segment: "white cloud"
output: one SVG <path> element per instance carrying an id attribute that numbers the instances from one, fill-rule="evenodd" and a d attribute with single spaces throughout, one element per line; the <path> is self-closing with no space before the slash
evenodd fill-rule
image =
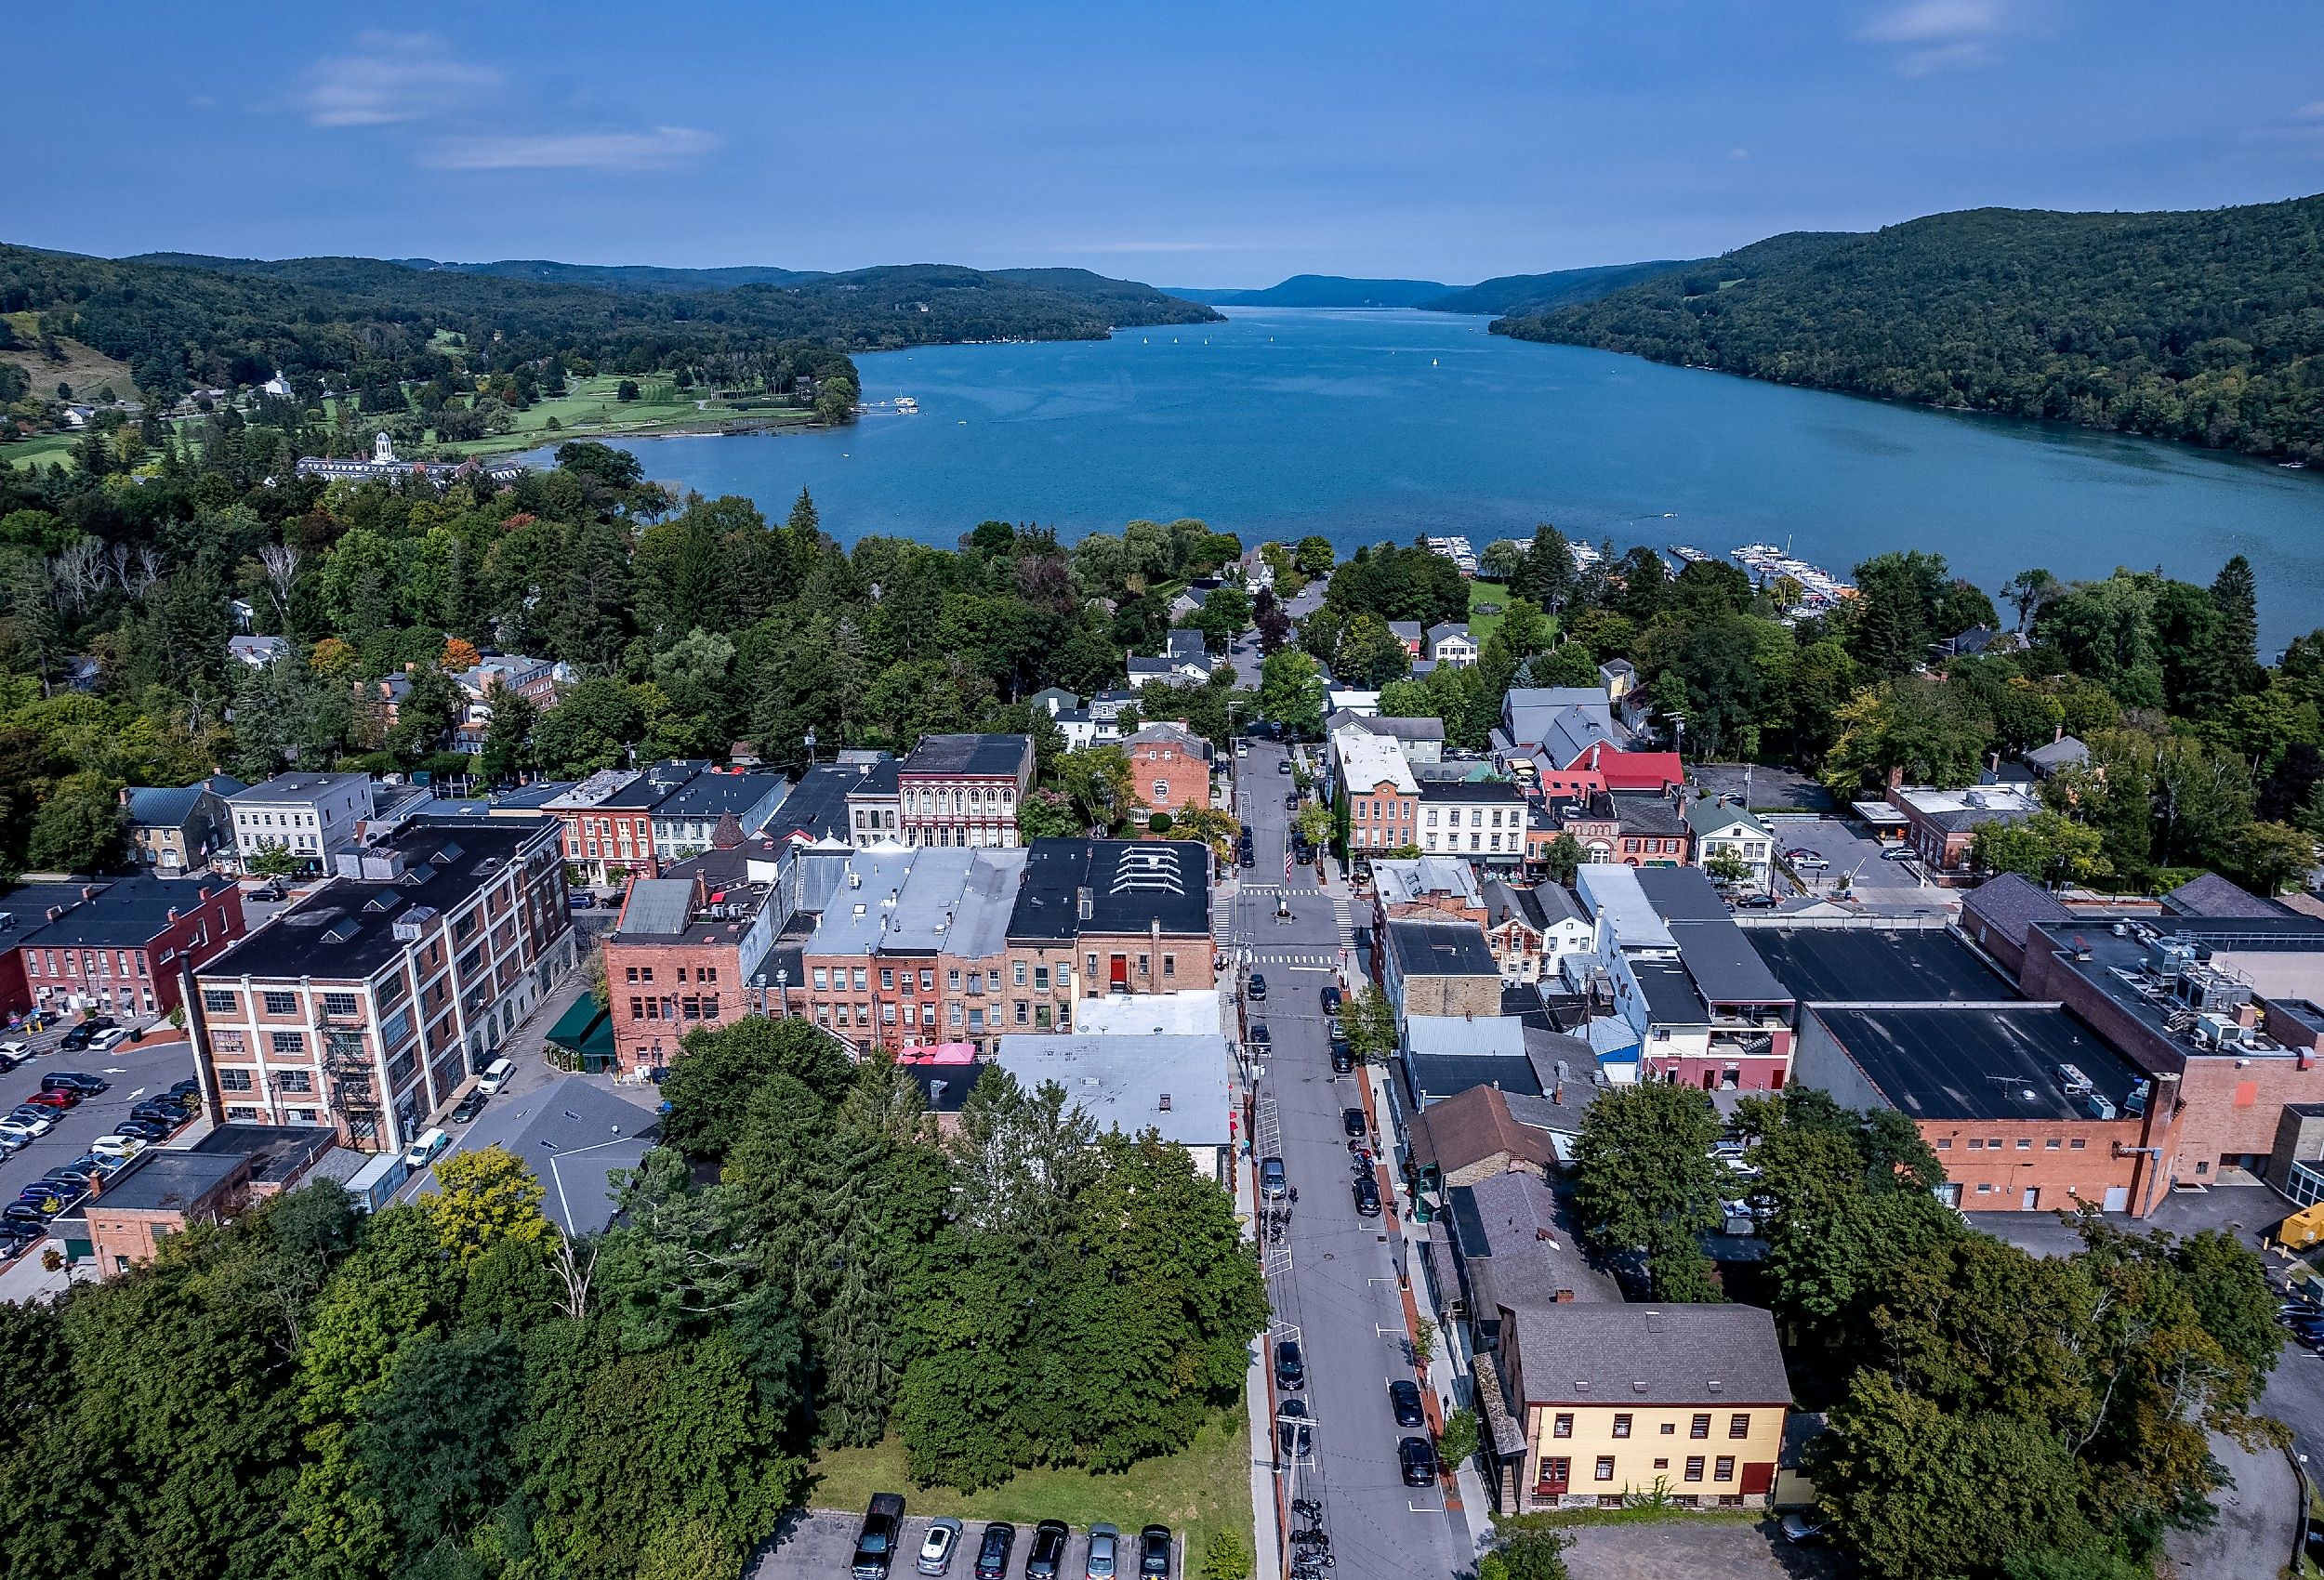
<path id="1" fill-rule="evenodd" d="M 668 168 L 705 157 L 723 145 L 720 136 L 703 129 L 661 125 L 645 131 L 590 131 L 541 134 L 452 137 L 437 140 L 423 156 L 422 163 L 433 168 L 452 170 L 590 170 L 603 172 L 636 172 Z"/>
<path id="2" fill-rule="evenodd" d="M 299 100 L 310 125 L 332 127 L 384 125 L 434 118 L 498 86 L 502 74 L 494 68 L 456 59 L 446 51 L 442 41 L 427 33 L 399 34 L 372 31 L 358 34 L 355 53 L 325 58 L 310 69 Z"/>
<path id="3" fill-rule="evenodd" d="M 1866 42 L 1903 46 L 1895 60 L 1895 70 L 1907 76 L 1923 76 L 1948 70 L 1983 66 L 1998 59 L 1992 41 L 2007 30 L 2009 19 L 2002 0 L 1911 0 L 1892 7 L 1862 27 L 1856 36 Z"/>
<path id="4" fill-rule="evenodd" d="M 2305 121 L 2314 121 L 2324 120 L 2324 99 L 2302 106 L 2293 112 L 2294 118 Z"/>
<path id="5" fill-rule="evenodd" d="M 1750 153 L 1748 148 L 1738 146 L 1731 149 L 1728 156 L 1731 161 L 1748 161 L 1750 157 Z"/>

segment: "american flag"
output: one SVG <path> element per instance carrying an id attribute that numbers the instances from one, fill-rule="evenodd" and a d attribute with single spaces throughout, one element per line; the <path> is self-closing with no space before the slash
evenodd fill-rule
<path id="1" fill-rule="evenodd" d="M 1287 842 L 1285 861 L 1285 878 L 1287 885 L 1291 878 L 1294 865 L 1292 854 Z"/>

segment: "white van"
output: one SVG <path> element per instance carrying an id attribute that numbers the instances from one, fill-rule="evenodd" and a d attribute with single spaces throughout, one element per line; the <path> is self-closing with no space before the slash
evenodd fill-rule
<path id="1" fill-rule="evenodd" d="M 442 1128 L 430 1128 L 416 1139 L 404 1154 L 404 1163 L 408 1168 L 415 1171 L 426 1167 L 449 1145 L 450 1137 Z"/>
<path id="2" fill-rule="evenodd" d="M 494 1060 L 482 1073 L 476 1088 L 486 1097 L 496 1096 L 515 1073 L 512 1060 L 505 1057 Z"/>

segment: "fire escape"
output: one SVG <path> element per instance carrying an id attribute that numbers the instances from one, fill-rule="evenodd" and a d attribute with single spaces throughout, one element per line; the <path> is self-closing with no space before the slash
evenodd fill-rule
<path id="1" fill-rule="evenodd" d="M 361 1142 L 379 1136 L 380 1099 L 376 1086 L 374 1062 L 358 1033 L 332 1031 L 325 1033 L 324 1073 L 330 1083 L 332 1107 L 347 1126 L 350 1139 Z"/>

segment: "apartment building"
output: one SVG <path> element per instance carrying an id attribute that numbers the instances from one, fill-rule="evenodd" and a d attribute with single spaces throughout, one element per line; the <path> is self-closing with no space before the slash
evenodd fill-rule
<path id="1" fill-rule="evenodd" d="M 124 787 L 119 796 L 127 815 L 131 842 L 138 862 L 165 876 L 206 869 L 215 858 L 234 856 L 237 847 L 231 816 L 225 798 L 248 787 L 242 781 L 218 773 L 183 787 Z"/>
<path id="2" fill-rule="evenodd" d="M 404 1145 L 578 961 L 563 876 L 561 823 L 542 819 L 414 819 L 376 844 L 339 857 L 337 874 L 292 908 L 192 972 L 191 1023 L 205 1099 L 224 1122 L 333 1126 L 350 1147 L 376 1152 Z"/>
<path id="3" fill-rule="evenodd" d="M 14 1014 L 35 1008 L 50 1013 L 85 1009 L 113 1015 L 134 1023 L 167 1014 L 182 1002 L 183 971 L 207 963 L 244 935 L 240 889 L 231 879 L 137 877 L 82 887 L 78 901 L 47 908 L 45 919 L 20 916 L 0 960 L 0 1013 Z"/>
<path id="4" fill-rule="evenodd" d="M 1692 857 L 1696 863 L 1709 869 L 1714 861 L 1728 858 L 1745 869 L 1739 883 L 1752 889 L 1766 890 L 1770 885 L 1776 839 L 1767 827 L 1742 807 L 1723 797 L 1698 797 L 1686 803 L 1683 816 L 1692 834 Z"/>
<path id="5" fill-rule="evenodd" d="M 1615 1014 L 1637 1038 L 1635 1079 L 1681 1082 L 1711 1090 L 1774 1091 L 1789 1077 L 1796 999 L 1758 955 L 1700 869 L 1586 863 L 1578 870 L 1577 891 L 1598 928 L 1594 973 L 1611 992 Z"/>
<path id="6" fill-rule="evenodd" d="M 1034 752 L 1030 736 L 969 733 L 927 735 L 896 768 L 903 835 L 905 844 L 957 848 L 1014 848 L 1020 843 L 1016 823 L 1018 808 L 1033 782 Z"/>
<path id="7" fill-rule="evenodd" d="M 1361 858 L 1419 846 L 1419 785 L 1409 764 L 1394 741 L 1352 724 L 1331 732 L 1332 782 L 1337 786 L 1349 855 Z"/>
<path id="8" fill-rule="evenodd" d="M 700 772 L 676 787 L 653 809 L 650 821 L 655 859 L 664 862 L 681 862 L 710 849 L 723 826 L 737 840 L 759 834 L 768 824 L 791 789 L 790 781 L 780 773 L 758 771 L 712 771 Z"/>
<path id="9" fill-rule="evenodd" d="M 231 819 L 235 858 L 244 872 L 258 856 L 271 849 L 285 850 L 296 860 L 299 873 L 326 872 L 337 855 L 357 844 L 363 823 L 373 815 L 372 781 L 363 773 L 286 773 L 234 792 L 225 797 Z"/>
<path id="10" fill-rule="evenodd" d="M 1025 849 L 890 846 L 847 853 L 822 903 L 812 931 L 798 947 L 799 981 L 778 994 L 777 1012 L 805 1015 L 854 1047 L 896 1049 L 946 1042 L 967 1043 L 988 1054 L 1007 1025 L 1010 964 L 1007 924 L 1029 858 Z"/>
<path id="11" fill-rule="evenodd" d="M 1519 1299 L 1498 1308 L 1498 1348 L 1492 1357 L 1523 1445 L 1514 1513 L 1562 1508 L 1620 1508 L 1635 1495 L 1661 1491 L 1680 1508 L 1763 1508 L 1771 1504 L 1791 1395 L 1772 1317 L 1763 1310 L 1736 1304 L 1635 1305 L 1598 1301 Z"/>
<path id="12" fill-rule="evenodd" d="M 667 758 L 641 770 L 610 770 L 596 772 L 541 808 L 563 823 L 563 857 L 587 884 L 615 884 L 632 876 L 654 876 L 667 858 L 656 844 L 655 812 L 670 797 L 711 767 L 706 760 Z"/>
<path id="13" fill-rule="evenodd" d="M 1215 941 L 1211 928 L 1209 851 L 1199 842 L 1053 838 L 1035 841 L 1009 918 L 1009 1016 L 1010 1027 L 1038 1029 L 1046 1007 L 1059 1030 L 1065 1029 L 1076 1000 L 1120 994 L 1164 994 L 1215 986 Z"/>
<path id="14" fill-rule="evenodd" d="M 1508 780 L 1421 778 L 1418 783 L 1419 815 L 1418 846 L 1425 853 L 1457 855 L 1466 862 L 1513 868 L 1525 861 L 1528 802 L 1521 787 Z"/>

